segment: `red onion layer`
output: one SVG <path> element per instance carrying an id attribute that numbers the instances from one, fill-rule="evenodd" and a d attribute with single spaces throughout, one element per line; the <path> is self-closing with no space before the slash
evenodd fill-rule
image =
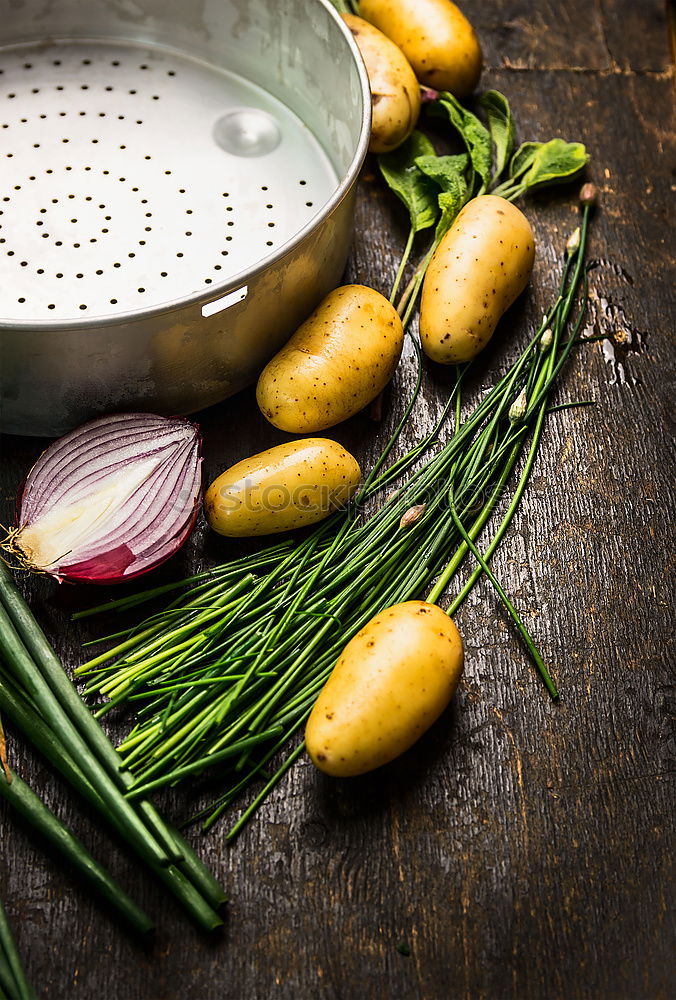
<path id="1" fill-rule="evenodd" d="M 197 426 L 184 418 L 165 418 L 148 413 L 110 415 L 87 423 L 50 445 L 30 470 L 20 494 L 16 528 L 6 544 L 27 566 L 60 579 L 101 583 L 111 583 L 136 577 L 160 564 L 177 551 L 190 534 L 199 509 L 201 497 L 200 454 L 201 440 Z"/>

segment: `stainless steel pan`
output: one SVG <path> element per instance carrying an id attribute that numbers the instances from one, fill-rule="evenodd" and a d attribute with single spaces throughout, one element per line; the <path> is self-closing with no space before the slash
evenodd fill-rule
<path id="1" fill-rule="evenodd" d="M 0 353 L 3 431 L 54 436 L 101 412 L 126 409 L 185 414 L 221 400 L 253 380 L 262 366 L 342 275 L 351 234 L 354 186 L 369 141 L 370 97 L 365 71 L 348 31 L 326 0 L 57 0 L 1 0 L 0 28 Z"/>

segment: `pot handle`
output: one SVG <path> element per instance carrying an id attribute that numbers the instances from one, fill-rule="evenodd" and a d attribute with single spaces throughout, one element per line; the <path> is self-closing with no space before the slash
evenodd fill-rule
<path id="1" fill-rule="evenodd" d="M 217 314 L 244 300 L 247 296 L 249 287 L 245 285 L 203 305 L 201 310 L 203 318 L 207 318 Z"/>

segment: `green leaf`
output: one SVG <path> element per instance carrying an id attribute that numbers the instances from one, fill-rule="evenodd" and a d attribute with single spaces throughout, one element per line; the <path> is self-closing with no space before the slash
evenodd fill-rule
<path id="1" fill-rule="evenodd" d="M 469 197 L 469 190 L 466 178 L 469 161 L 467 154 L 458 155 L 424 156 L 416 158 L 416 164 L 422 172 L 442 189 L 437 198 L 441 214 L 435 233 L 435 241 L 439 240 L 446 232 Z"/>
<path id="2" fill-rule="evenodd" d="M 473 169 L 480 179 L 481 184 L 477 194 L 481 194 L 487 189 L 491 175 L 492 151 L 490 134 L 478 118 L 460 104 L 454 96 L 447 92 L 443 92 L 438 99 L 430 107 L 432 113 L 440 114 L 445 113 L 461 136 L 468 151 Z"/>
<path id="3" fill-rule="evenodd" d="M 457 155 L 425 156 L 417 157 L 415 162 L 419 169 L 443 191 L 454 191 L 460 177 L 466 189 L 466 172 L 469 165 L 469 158 L 466 153 Z"/>
<path id="4" fill-rule="evenodd" d="M 434 157 L 435 152 L 432 143 L 420 131 L 414 131 L 405 143 L 396 150 L 378 157 L 379 168 L 387 184 L 405 205 L 409 213 L 412 230 L 416 233 L 435 224 L 439 213 L 435 188 L 427 177 L 416 164 L 417 157 Z"/>
<path id="5" fill-rule="evenodd" d="M 538 186 L 542 186 L 569 179 L 583 169 L 589 159 L 584 144 L 577 142 L 569 143 L 559 138 L 555 138 L 544 144 L 536 151 L 529 169 L 522 177 L 521 182 L 528 189 Z"/>
<path id="6" fill-rule="evenodd" d="M 466 185 L 463 190 L 442 192 L 439 196 L 439 206 L 441 210 L 441 215 L 435 231 L 435 242 L 439 241 L 451 227 L 467 200 L 468 192 Z"/>
<path id="7" fill-rule="evenodd" d="M 512 158 L 509 167 L 509 178 L 516 179 L 531 166 L 539 149 L 544 145 L 540 142 L 525 142 L 517 149 Z"/>
<path id="8" fill-rule="evenodd" d="M 479 100 L 487 115 L 489 129 L 495 149 L 495 164 L 493 174 L 493 180 L 497 180 L 504 169 L 513 151 L 515 142 L 515 125 L 507 99 L 499 91 L 489 90 L 482 95 Z"/>

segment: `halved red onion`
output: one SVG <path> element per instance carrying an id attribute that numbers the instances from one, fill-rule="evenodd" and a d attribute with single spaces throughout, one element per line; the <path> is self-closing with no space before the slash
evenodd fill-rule
<path id="1" fill-rule="evenodd" d="M 19 498 L 16 526 L 7 544 L 27 566 L 62 579 L 101 583 L 111 583 L 130 579 L 159 565 L 179 549 L 192 530 L 201 502 L 200 439 L 198 427 L 186 419 L 135 413 L 106 416 L 85 424 L 49 446 L 28 473 Z"/>

